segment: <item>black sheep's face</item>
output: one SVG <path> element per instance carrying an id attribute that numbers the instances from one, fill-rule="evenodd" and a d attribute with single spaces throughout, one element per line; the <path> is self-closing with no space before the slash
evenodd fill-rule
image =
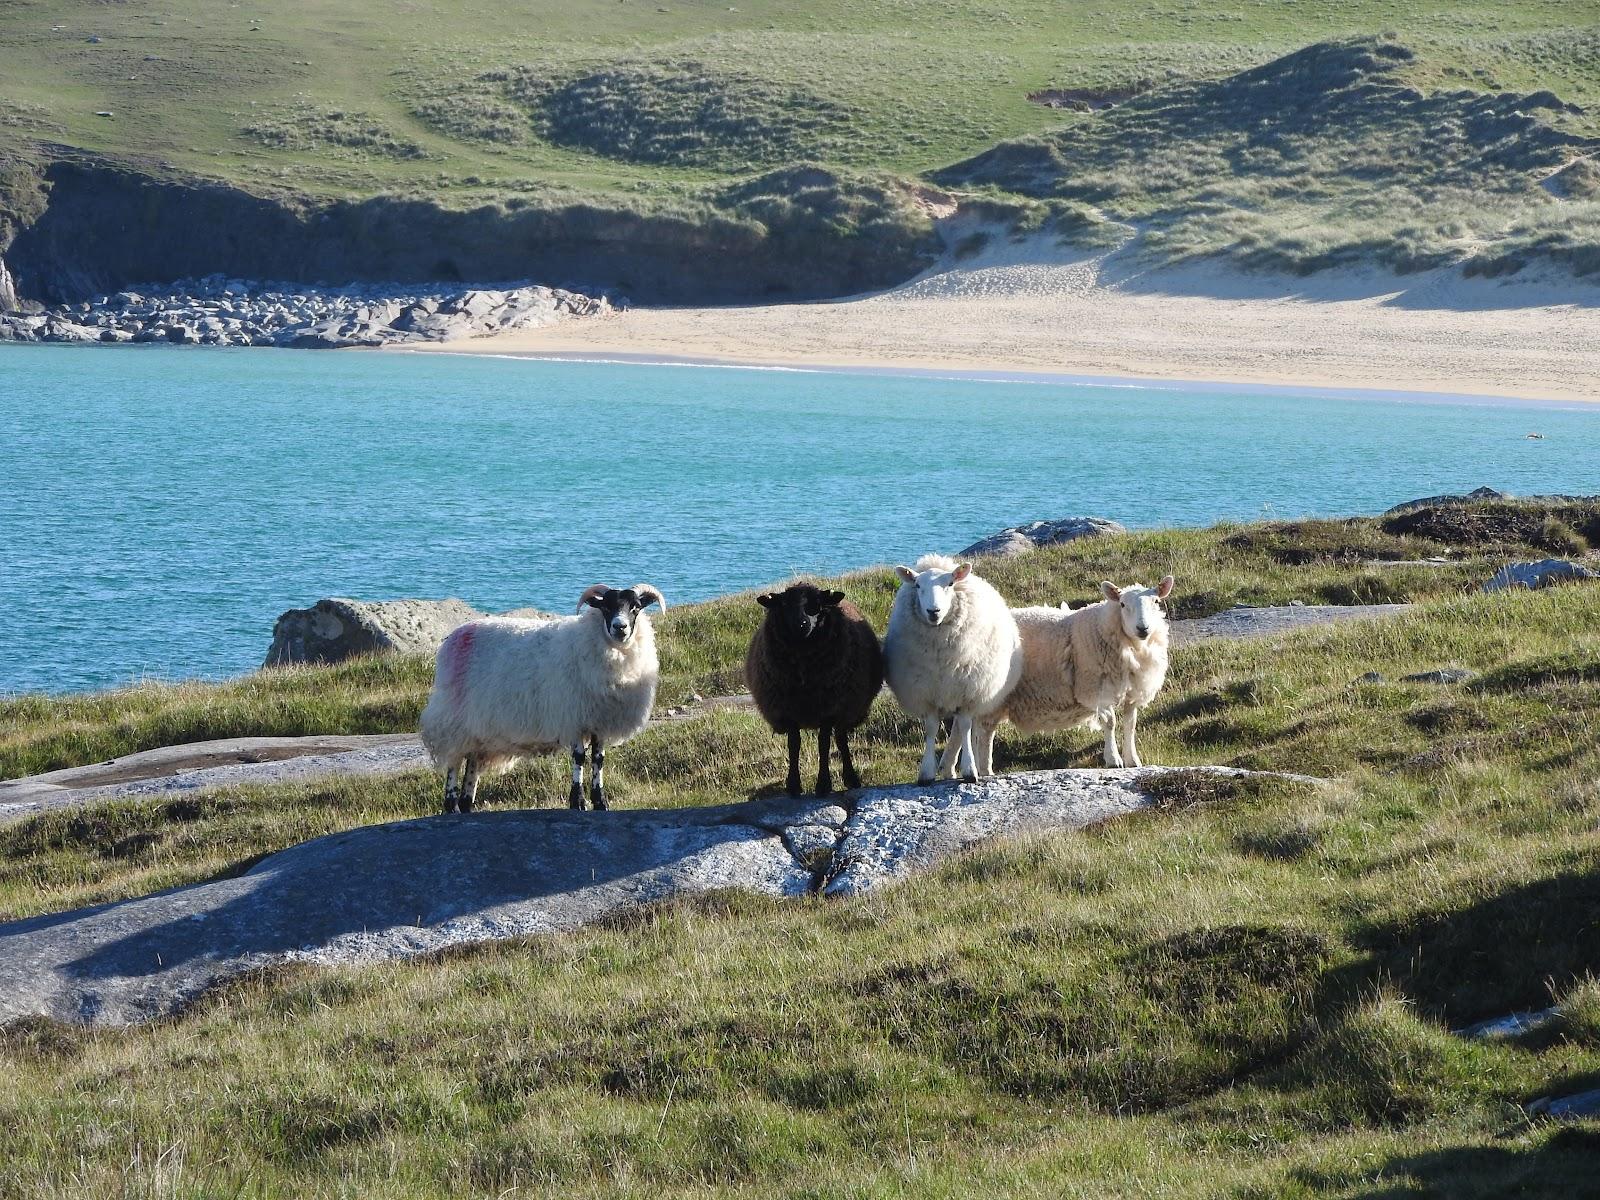
<path id="1" fill-rule="evenodd" d="M 829 615 L 833 613 L 844 598 L 844 593 L 839 591 L 826 591 L 810 585 L 793 585 L 782 592 L 764 594 L 757 597 L 758 604 L 767 609 L 770 621 L 784 640 L 790 642 L 801 642 L 811 637 L 826 624 Z"/>
<path id="2" fill-rule="evenodd" d="M 618 589 L 598 585 L 586 592 L 579 604 L 580 611 L 586 604 L 600 611 L 604 631 L 608 639 L 618 645 L 625 646 L 631 641 L 638 627 L 640 614 L 650 603 L 661 603 L 659 594 L 651 588 L 642 586 Z"/>

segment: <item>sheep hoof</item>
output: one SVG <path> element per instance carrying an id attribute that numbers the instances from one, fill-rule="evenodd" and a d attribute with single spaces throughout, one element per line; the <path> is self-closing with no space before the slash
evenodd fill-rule
<path id="1" fill-rule="evenodd" d="M 791 797 L 799 797 L 802 793 L 802 788 L 798 778 L 794 778 L 786 781 L 786 788 L 787 794 Z"/>
<path id="2" fill-rule="evenodd" d="M 855 790 L 861 788 L 861 780 L 859 776 L 856 772 L 852 771 L 845 774 L 844 779 L 845 786 L 847 790 Z"/>
<path id="3" fill-rule="evenodd" d="M 831 779 L 825 778 L 819 778 L 816 784 L 814 795 L 818 797 L 823 797 L 828 796 L 833 792 Z"/>
<path id="4" fill-rule="evenodd" d="M 584 800 L 582 792 L 578 785 L 574 784 L 569 792 L 568 801 L 569 808 L 575 810 L 582 810 L 584 806 Z"/>
<path id="5" fill-rule="evenodd" d="M 930 786 L 937 781 L 934 776 L 919 775 L 917 782 L 919 786 Z"/>
<path id="6" fill-rule="evenodd" d="M 967 772 L 962 774 L 961 778 L 963 783 L 974 784 L 978 782 L 978 778 L 976 774 L 971 772 Z"/>
<path id="7" fill-rule="evenodd" d="M 603 791 L 596 789 L 591 794 L 591 804 L 592 808 L 598 811 L 608 810 L 609 806 L 607 798 Z"/>

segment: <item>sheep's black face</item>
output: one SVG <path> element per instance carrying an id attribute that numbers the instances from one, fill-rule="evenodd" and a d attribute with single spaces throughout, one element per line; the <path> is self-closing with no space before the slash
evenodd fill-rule
<path id="1" fill-rule="evenodd" d="M 625 645 L 630 641 L 637 627 L 638 617 L 645 605 L 644 601 L 634 589 L 608 589 L 588 602 L 600 611 L 607 636 L 619 644 Z"/>
<path id="2" fill-rule="evenodd" d="M 798 643 L 812 637 L 819 629 L 824 628 L 830 616 L 844 598 L 844 592 L 823 590 L 807 584 L 796 584 L 779 593 L 764 594 L 757 597 L 757 602 L 769 612 L 768 620 L 785 642 Z"/>

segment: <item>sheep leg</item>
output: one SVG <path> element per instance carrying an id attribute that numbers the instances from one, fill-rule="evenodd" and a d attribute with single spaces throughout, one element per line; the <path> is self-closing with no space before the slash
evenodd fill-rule
<path id="1" fill-rule="evenodd" d="M 957 716 L 955 724 L 955 741 L 959 748 L 958 767 L 961 779 L 965 782 L 972 783 L 978 781 L 975 767 L 973 745 L 973 718 L 969 716 Z"/>
<path id="2" fill-rule="evenodd" d="M 935 753 L 938 735 L 940 731 L 940 720 L 937 715 L 924 718 L 925 749 L 919 772 L 918 783 L 924 785 L 934 782 L 937 777 L 936 771 L 940 769 Z"/>
<path id="3" fill-rule="evenodd" d="M 583 780 L 583 771 L 586 753 L 586 747 L 582 738 L 570 747 L 572 762 L 572 774 L 568 800 L 569 808 L 579 810 L 584 809 Z"/>
<path id="4" fill-rule="evenodd" d="M 830 754 L 832 738 L 832 727 L 825 724 L 818 728 L 818 772 L 816 784 L 815 795 L 821 797 L 830 795 L 832 791 L 832 782 L 830 766 Z"/>
<path id="5" fill-rule="evenodd" d="M 592 771 L 590 796 L 592 807 L 596 810 L 608 810 L 608 802 L 604 790 L 603 770 L 604 766 L 604 749 L 598 737 L 591 737 L 591 757 Z"/>
<path id="6" fill-rule="evenodd" d="M 796 797 L 801 794 L 801 784 L 799 764 L 801 748 L 801 733 L 798 727 L 791 727 L 787 732 L 788 768 L 785 787 L 789 796 Z"/>
<path id="7" fill-rule="evenodd" d="M 1104 750 L 1103 755 L 1104 765 L 1109 768 L 1119 768 L 1123 766 L 1123 761 L 1117 747 L 1117 726 L 1115 709 L 1107 709 L 1100 714 L 1104 732 Z"/>
<path id="8" fill-rule="evenodd" d="M 855 790 L 861 786 L 860 777 L 853 762 L 848 741 L 849 731 L 841 726 L 835 728 L 835 738 L 840 758 L 843 781 L 847 789 Z"/>
<path id="9" fill-rule="evenodd" d="M 474 807 L 479 778 L 479 761 L 476 755 L 469 754 L 466 758 L 461 780 L 458 802 L 459 811 L 463 813 L 471 812 Z"/>
<path id="10" fill-rule="evenodd" d="M 1122 723 L 1122 755 L 1125 765 L 1132 767 L 1139 767 L 1143 765 L 1137 751 L 1135 743 L 1138 713 L 1137 707 L 1130 707 L 1123 710 L 1121 715 Z"/>
<path id="11" fill-rule="evenodd" d="M 458 777 L 459 765 L 453 764 L 446 769 L 444 785 L 443 813 L 449 814 L 457 811 L 459 800 Z"/>
<path id="12" fill-rule="evenodd" d="M 993 747 L 998 723 L 991 724 L 975 721 L 973 731 L 973 745 L 977 775 L 981 778 L 993 775 L 992 764 Z"/>

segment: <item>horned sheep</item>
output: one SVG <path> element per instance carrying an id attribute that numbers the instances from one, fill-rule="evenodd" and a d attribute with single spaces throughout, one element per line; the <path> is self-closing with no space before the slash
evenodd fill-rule
<path id="1" fill-rule="evenodd" d="M 1107 767 L 1142 766 L 1135 742 L 1139 711 L 1153 701 L 1167 674 L 1169 629 L 1160 602 L 1169 596 L 1175 582 L 1169 574 L 1153 589 L 1137 583 L 1123 589 L 1103 581 L 1101 601 L 1075 610 L 1035 607 L 1012 610 L 1022 639 L 1024 662 L 1020 680 L 1005 702 L 975 731 L 981 771 L 990 769 L 995 729 L 1006 719 L 1025 732 L 1055 731 L 1086 724 L 1104 731 L 1103 761 Z"/>
<path id="2" fill-rule="evenodd" d="M 551 618 L 489 618 L 466 623 L 449 634 L 438 651 L 433 689 L 421 718 L 421 738 L 435 765 L 445 775 L 444 812 L 473 810 L 480 773 L 511 765 L 522 756 L 567 748 L 573 760 L 569 807 L 584 807 L 583 772 L 586 757 L 592 761 L 590 797 L 594 809 L 608 808 L 603 779 L 604 749 L 627 740 L 646 727 L 655 697 L 659 668 L 652 627 L 644 609 L 653 604 L 666 608 L 660 591 L 645 583 L 621 590 L 598 584 L 584 591 L 574 616 Z"/>
<path id="3" fill-rule="evenodd" d="M 861 783 L 850 753 L 849 734 L 865 720 L 883 683 L 883 655 L 873 626 L 841 591 L 826 590 L 804 582 L 755 598 L 766 612 L 749 645 L 744 673 L 756 707 L 775 733 L 786 735 L 788 746 L 787 792 L 792 796 L 801 794 L 799 760 L 802 730 L 818 730 L 818 771 L 815 794 L 822 797 L 831 793 L 830 741 L 836 741 L 845 788 L 856 789 Z"/>
<path id="4" fill-rule="evenodd" d="M 913 568 L 896 567 L 902 583 L 894 599 L 884 644 L 887 682 L 905 711 L 923 721 L 925 745 L 918 781 L 925 784 L 958 770 L 966 781 L 989 772 L 988 762 L 977 763 L 973 754 L 973 722 L 984 719 L 1004 702 L 1021 674 L 1023 654 L 1016 623 L 1002 596 L 967 565 L 942 555 L 924 555 Z M 951 719 L 952 729 L 942 758 L 936 761 L 935 748 L 942 720 Z"/>

